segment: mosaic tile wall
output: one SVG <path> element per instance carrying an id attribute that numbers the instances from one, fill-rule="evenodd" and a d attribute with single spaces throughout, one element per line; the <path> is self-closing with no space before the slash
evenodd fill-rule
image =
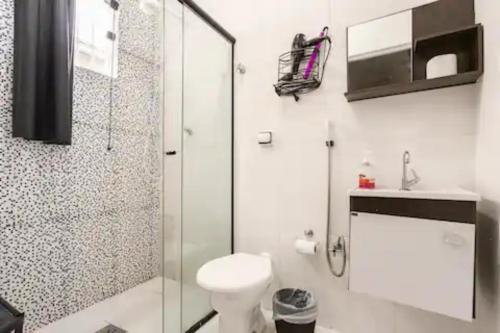
<path id="1" fill-rule="evenodd" d="M 119 74 L 110 90 L 110 78 L 76 67 L 75 77 L 73 145 L 68 147 L 50 146 L 11 137 L 13 50 L 13 0 L 0 0 L 0 295 L 26 313 L 28 332 L 80 310 L 156 276 L 160 273 L 160 238 L 161 150 L 159 92 L 159 69 L 157 53 L 159 46 L 159 30 L 158 17 L 148 16 L 140 11 L 136 0 L 121 0 Z M 110 98 L 113 102 L 113 151 L 107 152 L 107 133 Z"/>

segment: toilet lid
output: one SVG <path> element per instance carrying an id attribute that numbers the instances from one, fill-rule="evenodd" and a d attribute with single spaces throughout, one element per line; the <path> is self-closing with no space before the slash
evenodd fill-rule
<path id="1" fill-rule="evenodd" d="M 257 286 L 261 284 L 270 282 L 272 278 L 272 269 L 270 259 L 266 257 L 240 253 L 216 259 L 207 263 L 199 269 L 197 276 L 197 282 L 203 288 L 210 291 L 223 292 L 236 292 Z"/>

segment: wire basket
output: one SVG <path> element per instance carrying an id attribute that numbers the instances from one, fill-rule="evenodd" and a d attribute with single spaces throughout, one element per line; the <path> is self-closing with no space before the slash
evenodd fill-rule
<path id="1" fill-rule="evenodd" d="M 331 49 L 331 40 L 328 34 L 328 29 L 325 28 L 323 38 L 322 36 L 316 44 L 303 48 L 293 50 L 283 54 L 279 57 L 278 76 L 278 83 L 274 85 L 277 96 L 293 96 L 297 102 L 300 94 L 304 94 L 314 90 L 321 86 L 325 68 Z"/>

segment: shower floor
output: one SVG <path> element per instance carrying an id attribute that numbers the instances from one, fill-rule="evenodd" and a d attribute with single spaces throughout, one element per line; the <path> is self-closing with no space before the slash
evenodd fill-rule
<path id="1" fill-rule="evenodd" d="M 71 315 L 53 323 L 37 331 L 36 333 L 94 333 L 102 329 L 111 324 L 124 330 L 130 333 L 162 333 L 162 278 L 158 277 L 144 283 L 123 293 L 105 300 L 77 313 Z"/>
<path id="2" fill-rule="evenodd" d="M 95 333 L 109 325 L 113 325 L 130 333 L 161 333 L 163 324 L 162 277 L 157 277 L 125 292 L 103 301 L 77 313 L 71 315 L 40 329 L 35 333 Z M 171 319 L 180 317 L 178 306 L 174 302 L 179 301 L 173 299 L 169 302 L 168 298 L 165 305 L 167 309 L 167 316 L 171 316 L 167 322 L 172 325 L 179 325 Z M 218 333 L 218 316 L 216 316 L 203 327 L 199 329 L 196 333 Z M 275 333 L 275 331 L 270 312 L 264 311 L 268 326 L 265 333 Z M 178 288 L 178 282 L 166 278 L 165 282 L 166 288 Z M 318 327 L 315 333 L 335 333 L 337 332 Z M 167 328 L 167 333 L 172 333 L 176 328 Z"/>

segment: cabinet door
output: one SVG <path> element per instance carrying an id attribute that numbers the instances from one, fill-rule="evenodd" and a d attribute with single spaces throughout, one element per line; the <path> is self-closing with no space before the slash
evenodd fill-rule
<path id="1" fill-rule="evenodd" d="M 469 321 L 473 320 L 475 245 L 475 225 L 470 224 L 373 214 L 363 213 L 352 213 L 351 220 L 350 268 L 349 290 L 364 293 L 414 307 Z"/>

